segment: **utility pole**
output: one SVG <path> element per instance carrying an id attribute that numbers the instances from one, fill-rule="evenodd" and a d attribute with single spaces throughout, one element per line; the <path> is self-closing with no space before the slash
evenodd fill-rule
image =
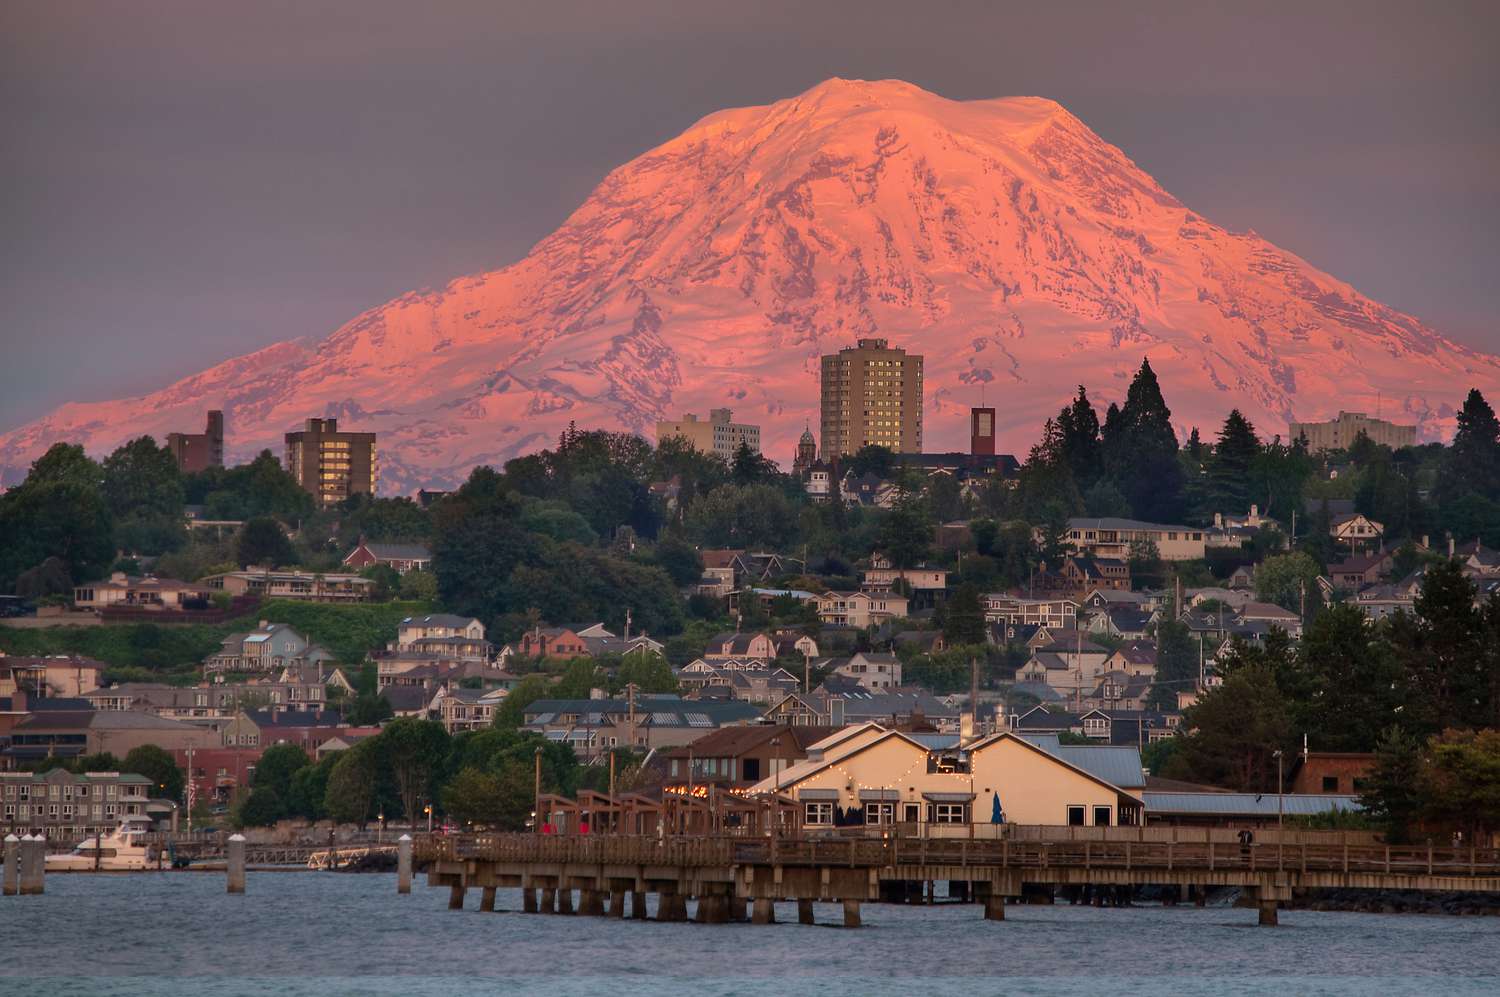
<path id="1" fill-rule="evenodd" d="M 541 833 L 542 821 L 540 806 L 541 772 L 542 748 L 539 744 L 534 753 L 534 829 L 535 833 Z"/>
<path id="2" fill-rule="evenodd" d="M 611 748 L 609 754 L 609 763 L 610 767 L 609 778 L 609 794 L 612 804 L 616 793 L 616 754 L 615 749 Z"/>

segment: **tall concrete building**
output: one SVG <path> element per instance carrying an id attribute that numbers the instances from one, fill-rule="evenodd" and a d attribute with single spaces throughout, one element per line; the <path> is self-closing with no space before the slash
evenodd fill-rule
<path id="1" fill-rule="evenodd" d="M 212 467 L 222 467 L 224 462 L 224 418 L 221 410 L 210 410 L 207 415 L 205 432 L 200 434 L 168 433 L 165 443 L 183 473 L 197 473 Z"/>
<path id="2" fill-rule="evenodd" d="M 339 432 L 336 419 L 307 419 L 302 431 L 286 433 L 285 466 L 300 486 L 312 494 L 320 507 L 332 506 L 355 494 L 375 495 L 378 470 L 376 454 L 376 433 Z"/>
<path id="3" fill-rule="evenodd" d="M 730 460 L 743 442 L 755 453 L 760 453 L 760 426 L 733 423 L 731 408 L 711 409 L 708 422 L 701 421 L 695 414 L 684 414 L 679 421 L 659 421 L 656 426 L 658 446 L 664 439 L 675 436 L 685 439 L 696 449 L 707 454 L 716 454 Z"/>
<path id="4" fill-rule="evenodd" d="M 923 356 L 909 355 L 901 348 L 890 348 L 886 339 L 860 339 L 855 346 L 821 358 L 821 432 L 822 458 L 826 460 L 856 452 L 865 445 L 880 445 L 898 453 L 921 453 L 922 445 Z"/>
<path id="5" fill-rule="evenodd" d="M 1363 413 L 1340 412 L 1335 419 L 1324 422 L 1290 422 L 1289 427 L 1290 440 L 1294 442 L 1300 437 L 1306 437 L 1310 452 L 1345 449 L 1353 443 L 1361 431 L 1374 443 L 1395 448 L 1416 445 L 1416 426 L 1395 424 L 1378 418 L 1372 418 Z"/>

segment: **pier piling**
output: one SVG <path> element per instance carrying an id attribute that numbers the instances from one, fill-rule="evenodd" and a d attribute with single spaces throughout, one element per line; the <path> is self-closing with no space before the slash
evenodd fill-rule
<path id="1" fill-rule="evenodd" d="M 24 895 L 41 895 L 44 891 L 46 839 L 39 835 L 34 837 L 26 836 L 22 837 L 19 859 L 19 894 Z"/>
<path id="2" fill-rule="evenodd" d="M 612 890 L 609 896 L 608 915 L 614 918 L 623 918 L 625 914 L 626 892 L 622 890 Z"/>
<path id="3" fill-rule="evenodd" d="M 647 900 L 645 891 L 639 890 L 631 891 L 631 916 L 635 919 L 644 919 L 648 918 Z"/>
<path id="4" fill-rule="evenodd" d="M 526 913 L 538 913 L 538 905 L 537 890 L 534 888 L 522 888 L 523 911 Z"/>
<path id="5" fill-rule="evenodd" d="M 492 886 L 484 886 L 481 891 L 480 910 L 483 912 L 494 912 L 496 904 L 496 887 Z"/>
<path id="6" fill-rule="evenodd" d="M 463 909 L 464 904 L 466 887 L 460 882 L 451 884 L 448 909 L 453 910 Z"/>
<path id="7" fill-rule="evenodd" d="M 813 901 L 810 899 L 799 899 L 797 902 L 798 920 L 799 924 L 809 925 L 814 924 Z"/>
<path id="8" fill-rule="evenodd" d="M 752 924 L 775 924 L 774 901 L 768 898 L 758 898 L 753 901 Z"/>
<path id="9" fill-rule="evenodd" d="M 413 871 L 413 843 L 410 834 L 403 834 L 398 840 L 398 894 L 411 894 Z"/>
<path id="10" fill-rule="evenodd" d="M 544 887 L 541 891 L 541 912 L 547 914 L 553 914 L 557 912 L 557 889 L 549 887 Z"/>
<path id="11" fill-rule="evenodd" d="M 557 913 L 563 915 L 570 915 L 574 913 L 573 892 L 571 888 L 562 888 L 557 891 Z"/>
<path id="12" fill-rule="evenodd" d="M 235 834 L 228 839 L 226 850 L 227 892 L 231 894 L 244 894 L 246 889 L 246 840 L 243 835 Z"/>
<path id="13" fill-rule="evenodd" d="M 3 895 L 10 896 L 15 895 L 19 892 L 20 864 L 20 839 L 13 834 L 9 834 L 4 840 Z"/>
<path id="14" fill-rule="evenodd" d="M 861 916 L 860 901 L 853 899 L 846 899 L 843 901 L 844 923 L 844 927 L 860 927 L 862 923 Z"/>

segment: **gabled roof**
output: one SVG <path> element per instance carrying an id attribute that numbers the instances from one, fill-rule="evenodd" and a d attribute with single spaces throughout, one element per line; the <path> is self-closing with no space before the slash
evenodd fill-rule
<path id="1" fill-rule="evenodd" d="M 460 629 L 465 628 L 475 621 L 475 618 L 449 614 L 432 614 L 424 616 L 403 618 L 400 626 L 456 628 Z"/>
<path id="2" fill-rule="evenodd" d="M 432 560 L 432 555 L 430 550 L 426 545 L 419 543 L 385 542 L 366 542 L 359 545 L 379 560 Z"/>

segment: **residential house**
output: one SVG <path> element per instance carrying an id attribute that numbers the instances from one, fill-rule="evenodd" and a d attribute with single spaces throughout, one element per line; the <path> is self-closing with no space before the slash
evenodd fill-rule
<path id="1" fill-rule="evenodd" d="M 752 793 L 777 793 L 799 801 L 802 827 L 812 832 L 853 821 L 867 825 L 906 825 L 907 832 L 928 836 L 994 834 L 993 811 L 998 808 L 1008 823 L 1100 826 L 1143 823 L 1143 804 L 1140 797 L 1075 766 L 1010 732 L 998 732 L 967 745 L 935 748 L 897 729 L 861 733 L 752 786 Z"/>
<path id="2" fill-rule="evenodd" d="M 703 734 L 688 744 L 672 748 L 662 753 L 666 768 L 664 787 L 668 793 L 696 793 L 698 787 L 715 786 L 722 790 L 743 792 L 764 778 L 776 775 L 806 758 L 808 746 L 832 734 L 834 728 L 778 724 L 758 724 L 723 728 Z"/>
<path id="3" fill-rule="evenodd" d="M 485 642 L 486 632 L 484 624 L 475 618 L 449 614 L 429 614 L 431 615 L 404 618 L 399 624 L 395 642 L 389 648 L 393 650 L 420 650 L 429 647 L 431 641 L 456 640 L 462 642 L 455 646 L 464 648 L 473 655 Z"/>
<path id="4" fill-rule="evenodd" d="M 1133 641 L 1145 639 L 1151 627 L 1157 622 L 1158 614 L 1154 612 L 1147 612 L 1132 608 L 1115 608 L 1110 610 L 1091 614 L 1087 627 L 1088 632 Z"/>
<path id="5" fill-rule="evenodd" d="M 833 664 L 830 674 L 854 681 L 860 688 L 870 692 L 887 692 L 902 686 L 902 663 L 893 653 L 860 652 Z"/>
<path id="6" fill-rule="evenodd" d="M 1124 671 L 1106 670 L 1097 685 L 1084 699 L 1085 705 L 1104 710 L 1143 710 L 1149 697 L 1154 681 L 1153 677 Z"/>
<path id="7" fill-rule="evenodd" d="M 334 711 L 303 711 L 275 712 L 260 710 L 240 711 L 220 732 L 220 742 L 223 747 L 265 748 L 278 744 L 292 744 L 300 746 L 310 755 L 335 730 L 344 726 L 342 715 Z"/>
<path id="8" fill-rule="evenodd" d="M 206 659 L 204 665 L 205 673 L 263 673 L 278 672 L 291 665 L 324 662 L 332 663 L 335 657 L 325 649 L 308 641 L 288 625 L 261 620 L 256 630 L 227 636 L 221 643 L 220 649 Z"/>
<path id="9" fill-rule="evenodd" d="M 585 762 L 602 755 L 612 748 L 621 747 L 648 750 L 686 744 L 714 728 L 750 724 L 758 720 L 761 712 L 752 704 L 734 701 L 693 701 L 665 696 L 640 696 L 633 699 L 537 700 L 523 710 L 523 729 L 571 746 Z"/>
<path id="10" fill-rule="evenodd" d="M 9 655 L 0 650 L 0 695 L 12 695 L 19 689 L 24 689 L 34 697 L 48 696 L 70 698 L 82 696 L 98 688 L 100 676 L 108 666 L 94 659 L 77 655 L 61 655 L 40 657 Z"/>
<path id="11" fill-rule="evenodd" d="M 937 630 L 925 631 L 909 630 L 894 633 L 892 640 L 893 646 L 900 648 L 909 648 L 925 654 L 940 653 L 946 649 L 948 645 L 941 631 Z"/>
<path id="12" fill-rule="evenodd" d="M 342 563 L 355 571 L 378 564 L 390 567 L 402 576 L 413 570 L 431 570 L 433 558 L 430 549 L 422 543 L 395 542 L 381 543 L 368 541 L 361 537 L 353 550 L 344 558 Z"/>
<path id="13" fill-rule="evenodd" d="M 1106 674 L 1113 672 L 1121 672 L 1131 676 L 1154 679 L 1157 669 L 1157 648 L 1151 641 L 1133 641 L 1113 650 L 1102 666 Z"/>
<path id="14" fill-rule="evenodd" d="M 1127 562 L 1132 555 L 1132 545 L 1153 544 L 1162 560 L 1201 560 L 1205 555 L 1205 537 L 1202 528 L 1177 525 L 1163 525 L 1122 518 L 1077 518 L 1068 519 L 1066 540 L 1078 552 Z"/>
<path id="15" fill-rule="evenodd" d="M 776 658 L 814 658 L 820 655 L 819 645 L 813 637 L 796 631 L 778 631 L 771 636 Z"/>
<path id="16" fill-rule="evenodd" d="M 1079 602 L 1070 598 L 1035 598 L 1015 596 L 1005 593 L 991 593 L 983 597 L 986 621 L 1057 627 L 1073 627 L 1079 611 Z"/>
<path id="17" fill-rule="evenodd" d="M 226 592 L 232 596 L 251 595 L 266 599 L 281 599 L 330 603 L 343 603 L 367 601 L 376 585 L 375 581 L 356 574 L 340 573 L 315 573 L 296 571 L 244 570 L 211 575 L 200 582 L 213 590 Z"/>
<path id="18" fill-rule="evenodd" d="M 1334 588 L 1356 593 L 1364 587 L 1378 583 L 1384 575 L 1391 571 L 1393 563 L 1393 555 L 1382 551 L 1368 553 L 1354 554 L 1340 562 L 1328 565 L 1328 576 Z"/>
<path id="19" fill-rule="evenodd" d="M 1246 604 L 1235 616 L 1238 623 L 1261 623 L 1280 628 L 1293 638 L 1300 638 L 1302 634 L 1302 621 L 1299 615 L 1274 604 L 1253 601 Z"/>
<path id="20" fill-rule="evenodd" d="M 1379 522 L 1373 520 L 1358 512 L 1351 512 L 1332 517 L 1329 529 L 1330 535 L 1340 542 L 1349 543 L 1351 551 L 1361 547 L 1378 544 L 1383 536 L 1384 526 Z"/>
<path id="21" fill-rule="evenodd" d="M 1017 682 L 1044 682 L 1060 693 L 1078 698 L 1097 684 L 1104 672 L 1105 663 L 1111 655 L 1110 649 L 1079 638 L 1072 640 L 1059 640 L 1033 649 L 1030 660 L 1017 671 Z"/>
<path id="22" fill-rule="evenodd" d="M 1082 555 L 1066 556 L 1056 574 L 1060 581 L 1058 588 L 1071 593 L 1085 594 L 1103 590 L 1129 591 L 1131 587 L 1131 574 L 1128 560 L 1100 556 Z"/>
<path id="23" fill-rule="evenodd" d="M 820 595 L 814 600 L 820 618 L 824 622 L 861 628 L 877 625 L 888 620 L 906 617 L 908 610 L 908 601 L 906 597 L 891 593 L 845 592 L 831 591 Z"/>
<path id="24" fill-rule="evenodd" d="M 453 687 L 439 688 L 428 706 L 427 713 L 441 721 L 450 735 L 465 731 L 488 729 L 492 724 L 495 711 L 507 695 L 507 690 L 483 690 Z"/>
<path id="25" fill-rule="evenodd" d="M 776 656 L 776 648 L 773 639 L 767 634 L 758 632 L 740 633 L 723 632 L 708 640 L 703 656 L 708 661 L 731 659 L 751 659 L 763 661 L 773 660 Z"/>
<path id="26" fill-rule="evenodd" d="M 897 581 L 901 581 L 914 594 L 920 592 L 942 592 L 947 588 L 948 570 L 923 566 L 908 568 L 897 568 L 889 558 L 882 554 L 876 554 L 872 559 L 870 566 L 863 574 L 861 588 L 873 592 L 889 592 Z"/>
<path id="27" fill-rule="evenodd" d="M 1137 708 L 1096 708 L 1074 711 L 1039 706 L 1011 719 L 1010 728 L 1025 735 L 1070 733 L 1083 736 L 1103 744 L 1140 747 L 1167 738 L 1178 732 L 1181 722 L 1180 714 L 1144 710 Z"/>
<path id="28" fill-rule="evenodd" d="M 766 718 L 774 722 L 804 725 L 841 727 L 847 724 L 874 722 L 892 725 L 930 726 L 939 730 L 958 731 L 961 710 L 950 702 L 923 691 L 859 692 L 832 693 L 816 691 L 812 693 L 792 693 L 766 711 Z"/>
<path id="29" fill-rule="evenodd" d="M 562 627 L 536 627 L 524 632 L 515 645 L 517 653 L 525 657 L 540 658 L 572 658 L 589 656 L 588 647 L 584 639 L 572 630 Z"/>
<path id="30" fill-rule="evenodd" d="M 96 611 L 108 608 L 127 608 L 148 611 L 180 611 L 190 609 L 208 609 L 211 593 L 207 585 L 151 576 L 130 576 L 123 572 L 113 572 L 108 580 L 89 582 L 75 586 L 73 595 L 74 607 L 80 610 Z"/>

